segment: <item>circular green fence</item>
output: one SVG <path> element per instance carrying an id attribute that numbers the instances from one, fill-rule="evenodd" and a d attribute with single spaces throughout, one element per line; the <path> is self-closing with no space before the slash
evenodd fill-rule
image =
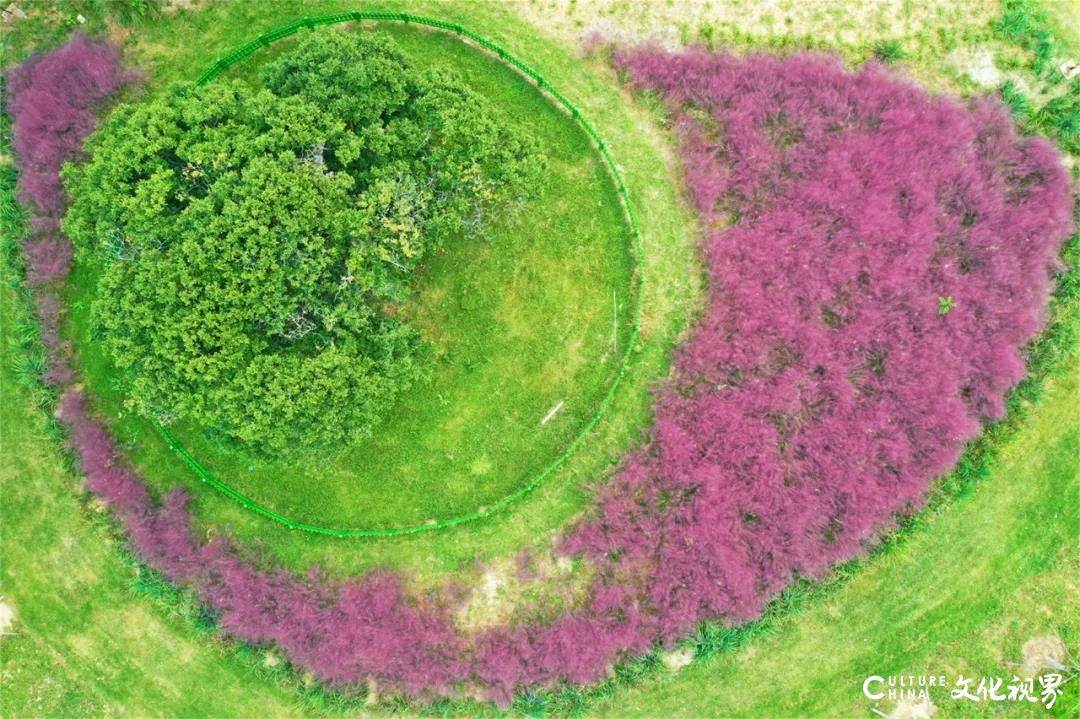
<path id="1" fill-rule="evenodd" d="M 405 13 L 354 11 L 343 13 L 304 18 L 261 35 L 220 58 L 197 79 L 198 84 L 206 84 L 233 66 L 243 61 L 258 50 L 305 29 L 312 30 L 320 26 L 346 22 L 394 22 L 428 27 L 455 34 L 490 52 L 531 80 L 570 114 L 578 125 L 591 137 L 602 156 L 620 197 L 623 211 L 632 236 L 636 275 L 635 306 L 631 334 L 614 377 L 596 412 L 578 433 L 565 451 L 534 478 L 514 492 L 477 511 L 419 525 L 374 529 L 345 529 L 325 527 L 297 521 L 283 515 L 233 489 L 206 470 L 158 420 L 151 420 L 167 444 L 203 481 L 246 508 L 292 529 L 342 538 L 389 537 L 446 528 L 487 517 L 505 508 L 528 494 L 567 460 L 578 448 L 606 411 L 625 373 L 640 331 L 642 311 L 643 281 L 641 238 L 625 183 L 604 141 L 575 105 L 549 84 L 542 75 L 498 45 L 457 24 Z"/>

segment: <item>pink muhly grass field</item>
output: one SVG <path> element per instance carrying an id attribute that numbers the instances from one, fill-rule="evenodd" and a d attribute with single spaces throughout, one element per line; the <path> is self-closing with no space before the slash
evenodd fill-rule
<path id="1" fill-rule="evenodd" d="M 335 686 L 359 685 L 369 678 L 413 696 L 433 696 L 476 687 L 503 704 L 522 686 L 596 682 L 621 658 L 684 635 L 706 617 L 738 622 L 756 617 L 769 599 L 798 576 L 821 577 L 831 565 L 860 553 L 901 515 L 919 509 L 931 481 L 949 470 L 985 423 L 1003 416 L 1005 394 L 1025 373 L 1023 346 L 1042 328 L 1058 251 L 1071 230 L 1069 182 L 1050 143 L 1020 136 L 1000 102 L 934 97 L 873 65 L 849 74 L 836 59 L 637 51 L 615 56 L 636 88 L 657 93 L 668 107 L 682 149 L 686 187 L 706 229 L 701 245 L 709 279 L 708 308 L 676 356 L 674 379 L 658 392 L 650 440 L 626 457 L 616 478 L 601 491 L 594 515 L 572 530 L 559 550 L 591 557 L 598 571 L 586 606 L 549 623 L 502 627 L 464 636 L 452 626 L 447 601 L 409 597 L 398 577 L 382 571 L 344 582 L 257 568 L 225 539 L 203 544 L 193 531 L 187 496 L 177 490 L 156 502 L 91 411 L 58 334 L 59 296 L 44 286 L 67 275 L 72 249 L 55 224 L 66 203 L 58 173 L 94 126 L 94 111 L 123 81 L 116 50 L 79 38 L 14 70 L 8 81 L 21 195 L 37 213 L 26 249 L 29 281 L 36 289 L 53 384 L 64 390 L 59 410 L 90 490 L 111 504 L 130 535 L 132 550 L 174 583 L 192 585 L 217 618 L 221 631 L 247 643 L 279 645 L 291 662 Z"/>

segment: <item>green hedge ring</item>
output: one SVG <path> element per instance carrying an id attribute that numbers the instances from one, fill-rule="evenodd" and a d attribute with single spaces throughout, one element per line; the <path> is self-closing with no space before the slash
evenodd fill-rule
<path id="1" fill-rule="evenodd" d="M 509 506 L 529 493 L 566 461 L 579 447 L 607 410 L 625 373 L 640 332 L 644 278 L 641 262 L 643 256 L 640 234 L 625 183 L 605 143 L 592 125 L 586 121 L 577 107 L 550 85 L 543 76 L 503 48 L 458 24 L 406 13 L 352 11 L 344 13 L 304 18 L 265 33 L 216 60 L 196 81 L 201 85 L 206 84 L 234 65 L 243 61 L 257 50 L 305 29 L 312 30 L 319 26 L 347 22 L 393 22 L 421 25 L 456 34 L 493 54 L 525 76 L 532 79 L 541 90 L 557 101 L 592 139 L 603 158 L 618 193 L 625 218 L 633 239 L 633 257 L 635 285 L 633 323 L 630 336 L 614 377 L 596 412 L 575 437 L 567 449 L 538 475 L 517 490 L 492 504 L 474 512 L 418 525 L 376 529 L 345 529 L 325 527 L 297 521 L 283 515 L 233 489 L 206 470 L 156 418 L 151 421 L 166 443 L 194 472 L 201 480 L 248 509 L 291 529 L 341 538 L 391 537 L 447 528 L 487 517 Z"/>

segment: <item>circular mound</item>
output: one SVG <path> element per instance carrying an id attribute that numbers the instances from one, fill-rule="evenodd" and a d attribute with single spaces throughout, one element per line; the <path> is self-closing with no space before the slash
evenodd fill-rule
<path id="1" fill-rule="evenodd" d="M 465 78 L 470 88 L 503 106 L 511 122 L 527 126 L 546 151 L 551 180 L 540 196 L 511 217 L 499 219 L 485 243 L 451 238 L 424 270 L 414 296 L 393 308 L 394 314 L 418 329 L 435 350 L 437 361 L 432 382 L 407 390 L 369 440 L 330 452 L 297 450 L 275 458 L 248 452 L 207 433 L 190 421 L 179 420 L 167 429 L 123 409 L 124 388 L 110 379 L 115 370 L 86 329 L 86 300 L 96 283 L 96 270 L 85 263 L 76 268 L 74 287 L 75 326 L 89 386 L 120 436 L 128 438 L 134 459 L 162 489 L 200 477 L 245 506 L 293 528 L 341 537 L 392 535 L 443 527 L 486 516 L 525 495 L 578 448 L 611 399 L 629 357 L 638 329 L 640 278 L 636 277 L 630 239 L 637 237 L 621 181 L 605 146 L 577 110 L 534 72 L 496 46 L 456 26 L 430 20 L 429 25 L 463 34 L 502 57 L 550 92 L 571 114 L 561 112 L 522 75 L 451 37 L 396 26 L 389 34 L 417 63 L 452 68 Z M 282 34 L 276 31 L 228 56 L 200 80 L 206 81 Z M 391 19 L 356 13 L 320 21 Z M 166 442 L 150 438 L 155 424 Z"/>

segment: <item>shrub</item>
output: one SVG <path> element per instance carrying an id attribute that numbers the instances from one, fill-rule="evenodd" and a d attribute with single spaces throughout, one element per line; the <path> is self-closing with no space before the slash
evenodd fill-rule
<path id="1" fill-rule="evenodd" d="M 1065 91 L 1051 99 L 1041 108 L 1032 114 L 1030 124 L 1033 131 L 1046 134 L 1056 138 L 1063 149 L 1075 155 L 1080 153 L 1080 83 L 1072 82 Z"/>
<path id="2" fill-rule="evenodd" d="M 1044 76 L 1054 70 L 1053 59 L 1058 49 L 1048 14 L 1037 3 L 1030 0 L 1004 0 L 1002 17 L 993 24 L 994 31 L 1001 38 L 1019 45 L 1031 53 L 1031 67 L 1037 76 Z"/>
<path id="3" fill-rule="evenodd" d="M 875 59 L 885 63 L 893 63 L 904 59 L 908 56 L 899 40 L 891 39 L 881 41 L 874 46 L 872 54 Z"/>
<path id="4" fill-rule="evenodd" d="M 64 225 L 81 256 L 103 267 L 93 312 L 114 363 L 128 379 L 134 406 L 165 421 L 183 415 L 241 441 L 277 451 L 294 444 L 327 445 L 365 436 L 400 391 L 425 375 L 418 333 L 382 312 L 383 303 L 404 298 L 413 269 L 451 234 L 478 230 L 490 212 L 529 195 L 542 165 L 530 140 L 506 129 L 503 119 L 453 77 L 420 72 L 385 37 L 328 31 L 311 34 L 265 70 L 267 88 L 256 92 L 236 81 L 201 87 L 180 84 L 158 100 L 119 109 L 89 144 L 93 159 L 67 176 L 75 200 Z"/>

